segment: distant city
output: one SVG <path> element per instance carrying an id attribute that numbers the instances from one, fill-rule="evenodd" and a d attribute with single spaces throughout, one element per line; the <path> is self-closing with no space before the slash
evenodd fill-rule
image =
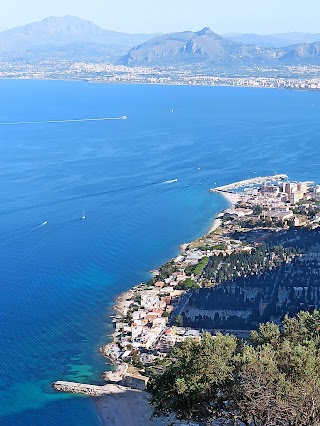
<path id="1" fill-rule="evenodd" d="M 74 79 L 105 83 L 147 83 L 158 84 L 251 86 L 309 90 L 320 90 L 320 34 L 294 33 L 268 35 L 240 34 L 220 36 L 207 27 L 197 32 L 188 31 L 168 34 L 127 34 L 104 30 L 92 23 L 72 16 L 67 16 L 62 18 L 50 17 L 42 21 L 0 32 L 0 78 L 39 79 Z"/>

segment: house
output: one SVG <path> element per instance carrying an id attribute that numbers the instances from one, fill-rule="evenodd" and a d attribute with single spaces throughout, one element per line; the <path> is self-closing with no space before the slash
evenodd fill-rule
<path id="1" fill-rule="evenodd" d="M 144 310 L 139 309 L 139 310 L 132 312 L 132 318 L 134 321 L 139 320 L 140 320 L 146 317 L 147 313 L 147 312 L 148 311 Z"/>
<path id="2" fill-rule="evenodd" d="M 131 332 L 132 340 L 134 340 L 139 336 L 140 336 L 143 330 L 143 327 L 140 325 L 135 325 L 137 326 L 132 326 L 131 328 Z"/>
<path id="3" fill-rule="evenodd" d="M 153 326 L 158 326 L 163 329 L 165 328 L 166 324 L 166 318 L 162 317 L 161 317 L 154 319 L 153 324 Z"/>
<path id="4" fill-rule="evenodd" d="M 294 226 L 302 226 L 306 224 L 307 219 L 305 217 L 301 216 L 294 216 Z"/>
<path id="5" fill-rule="evenodd" d="M 123 386 L 129 387 L 133 389 L 141 390 L 145 390 L 148 382 L 149 378 L 141 375 L 139 374 L 132 375 L 130 374 L 126 374 L 122 379 L 119 384 Z"/>
<path id="6" fill-rule="evenodd" d="M 141 295 L 141 306 L 145 308 L 146 309 L 151 309 L 154 307 L 160 306 L 159 305 L 160 301 L 158 296 L 150 291 L 151 292 L 143 293 Z"/>
<path id="7" fill-rule="evenodd" d="M 266 217 L 283 222 L 293 217 L 293 212 L 291 211 L 285 211 L 281 212 L 273 211 L 266 211 L 268 212 L 263 212 L 263 216 Z"/>
<path id="8" fill-rule="evenodd" d="M 177 282 L 184 281 L 185 281 L 186 277 L 187 278 L 186 274 L 181 272 L 182 273 L 177 273 L 176 276 L 176 280 Z"/>
<path id="9" fill-rule="evenodd" d="M 147 318 L 149 322 L 153 322 L 156 318 L 162 317 L 161 316 L 163 312 L 161 309 L 161 313 L 157 312 L 149 312 L 146 317 Z"/>

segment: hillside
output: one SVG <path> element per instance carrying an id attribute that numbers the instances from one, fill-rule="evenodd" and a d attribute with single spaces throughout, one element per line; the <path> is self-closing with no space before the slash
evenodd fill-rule
<path id="1" fill-rule="evenodd" d="M 119 60 L 119 63 L 132 66 L 141 64 L 160 65 L 170 65 L 204 63 L 208 62 L 222 64 L 257 62 L 265 59 L 264 48 L 240 44 L 223 38 L 208 28 L 205 28 L 197 32 L 190 31 L 168 34 L 156 37 L 130 50 L 128 54 Z"/>
<path id="2" fill-rule="evenodd" d="M 198 289 L 194 291 L 183 311 L 184 325 L 194 327 L 214 329 L 255 329 L 260 322 L 273 320 L 279 323 L 286 313 L 294 317 L 301 309 L 308 310 L 318 309 L 320 305 L 320 288 L 319 284 L 320 266 L 319 257 L 320 235 L 319 229 L 311 230 L 303 228 L 299 229 L 292 228 L 281 232 L 272 232 L 265 240 L 269 245 L 262 244 L 250 253 L 239 253 L 222 256 L 212 256 L 204 269 L 202 275 L 218 284 L 212 287 Z M 243 234 L 249 241 L 251 233 Z"/>
<path id="3" fill-rule="evenodd" d="M 297 63 L 307 65 L 320 65 L 320 41 L 314 43 L 308 44 L 302 43 L 304 44 L 298 44 L 284 49 L 281 53 L 279 57 L 280 61 L 284 63 Z"/>

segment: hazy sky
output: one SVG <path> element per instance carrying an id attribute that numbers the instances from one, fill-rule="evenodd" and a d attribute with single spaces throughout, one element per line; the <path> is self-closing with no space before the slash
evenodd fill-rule
<path id="1" fill-rule="evenodd" d="M 320 0 L 172 0 L 28 0 L 1 0 L 0 31 L 35 21 L 41 20 L 49 16 L 55 16 L 74 15 L 94 22 L 102 28 L 131 33 L 145 32 L 149 33 L 158 32 L 169 32 L 187 30 L 198 30 L 206 26 L 218 33 L 238 32 L 257 33 L 292 32 L 296 31 L 307 32 L 320 32 Z"/>

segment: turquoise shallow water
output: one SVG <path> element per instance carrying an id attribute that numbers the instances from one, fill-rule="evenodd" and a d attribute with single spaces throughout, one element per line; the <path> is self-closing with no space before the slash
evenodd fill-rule
<path id="1" fill-rule="evenodd" d="M 100 373 L 107 367 L 98 352 L 99 345 L 106 341 L 111 330 L 109 314 L 115 295 L 148 277 L 148 271 L 177 254 L 179 245 L 205 233 L 209 228 L 215 213 L 226 207 L 226 201 L 206 190 L 212 186 L 257 175 L 287 172 L 292 179 L 320 180 L 319 164 L 320 98 L 319 93 L 256 89 L 130 85 L 95 85 L 81 82 L 17 81 L 1 80 L 0 85 L 0 122 L 36 121 L 128 115 L 128 119 L 116 121 L 0 126 L 0 354 L 1 376 L 0 420 L 3 425 L 92 425 L 99 424 L 92 402 L 86 398 L 57 394 L 51 388 L 51 381 L 60 379 L 100 383 Z M 178 183 L 166 184 L 162 182 L 176 178 Z M 84 208 L 87 218 L 84 222 L 80 219 Z M 47 220 L 47 225 L 37 227 Z"/>

